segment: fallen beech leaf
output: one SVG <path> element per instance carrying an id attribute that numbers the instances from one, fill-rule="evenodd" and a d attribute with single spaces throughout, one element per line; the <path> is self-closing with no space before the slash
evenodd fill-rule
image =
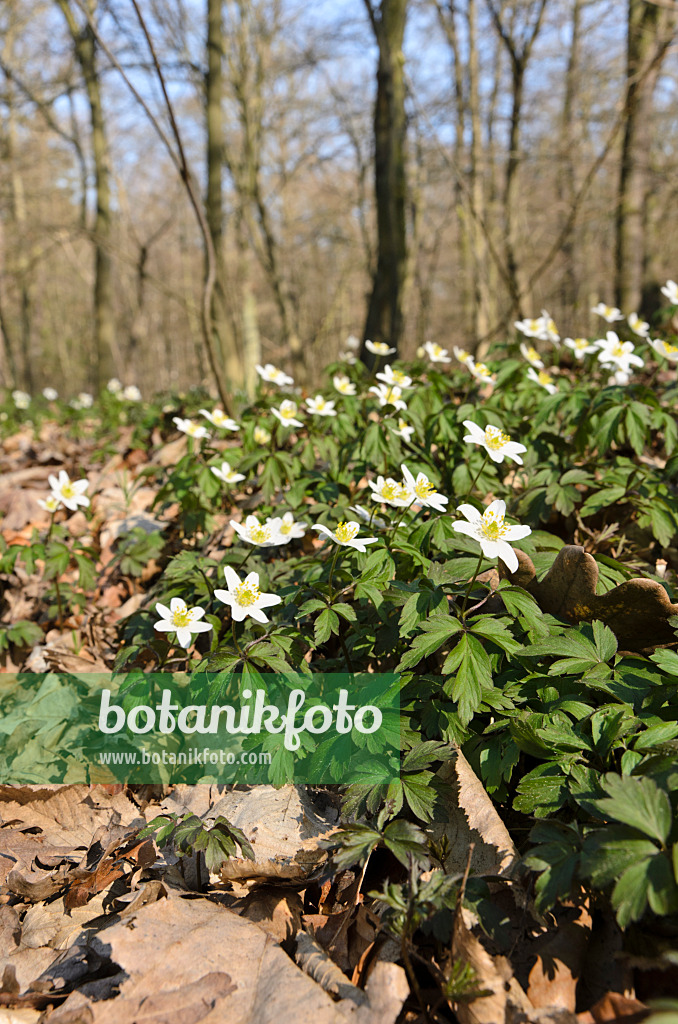
<path id="1" fill-rule="evenodd" d="M 538 582 L 533 564 L 525 552 L 517 551 L 519 566 L 517 573 L 510 574 L 504 564 L 499 562 L 500 576 L 529 591 L 535 598 L 544 612 L 559 616 L 573 623 L 598 619 L 606 623 L 616 635 L 621 646 L 629 650 L 640 651 L 675 641 L 675 636 L 668 619 L 678 614 L 678 605 L 671 602 L 664 587 L 656 581 L 640 578 L 628 580 L 602 595 L 595 594 L 599 571 L 595 559 L 578 545 L 566 545 L 559 551 L 553 564 L 544 578 Z"/>
<path id="2" fill-rule="evenodd" d="M 439 778 L 451 786 L 454 794 L 451 799 L 445 798 L 444 803 L 447 819 L 443 822 L 434 822 L 431 827 L 434 837 L 438 840 L 445 834 L 449 844 L 449 853 L 444 869 L 449 873 L 461 873 L 465 869 L 470 843 L 475 843 L 471 868 L 472 872 L 480 874 L 510 875 L 518 859 L 518 853 L 513 842 L 492 801 L 461 751 L 457 750 L 452 758 L 444 764 L 438 773 Z"/>
<path id="3" fill-rule="evenodd" d="M 531 950 L 538 958 L 530 971 L 527 994 L 534 1007 L 562 1007 L 571 1011 L 576 1009 L 576 989 L 585 965 L 593 918 L 586 907 L 560 912 L 556 930 L 536 940 Z"/>
<path id="4" fill-rule="evenodd" d="M 452 956 L 455 961 L 459 960 L 471 967 L 475 973 L 476 987 L 484 993 L 474 999 L 456 1004 L 453 1010 L 460 1024 L 502 1024 L 506 1021 L 529 1021 L 533 1007 L 527 996 L 515 978 L 508 962 L 502 957 L 492 957 L 464 923 L 462 912 L 458 909 L 455 914 L 452 943 Z"/>

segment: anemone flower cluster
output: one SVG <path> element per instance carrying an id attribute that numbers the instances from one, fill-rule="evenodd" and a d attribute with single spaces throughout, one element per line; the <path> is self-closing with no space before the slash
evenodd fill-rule
<path id="1" fill-rule="evenodd" d="M 305 534 L 308 524 L 296 521 L 292 513 L 288 512 L 281 517 L 270 517 L 262 522 L 256 515 L 248 515 L 244 523 L 231 520 L 230 524 L 241 539 L 256 547 L 272 547 L 287 544 L 292 540 L 302 538 Z"/>
<path id="2" fill-rule="evenodd" d="M 406 465 L 402 463 L 401 468 L 403 476 L 401 482 L 389 477 L 378 476 L 376 481 L 369 481 L 369 486 L 372 492 L 371 496 L 372 500 L 399 508 L 407 508 L 415 504 L 423 508 L 432 508 L 440 512 L 444 512 L 449 499 L 437 491 L 434 485 L 423 472 L 419 472 L 416 477 Z"/>

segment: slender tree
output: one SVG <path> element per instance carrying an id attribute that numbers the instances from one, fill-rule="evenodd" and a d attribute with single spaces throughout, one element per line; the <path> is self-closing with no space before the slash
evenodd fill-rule
<path id="1" fill-rule="evenodd" d="M 365 339 L 385 343 L 397 350 L 404 329 L 403 298 L 407 269 L 406 205 L 407 191 L 406 164 L 406 128 L 404 58 L 402 49 L 407 15 L 407 0 L 382 0 L 378 7 L 370 0 L 364 0 L 378 49 L 377 90 L 374 112 L 374 172 L 378 242 L 377 263 L 373 279 L 365 326 Z M 371 365 L 372 355 L 363 347 L 362 359 Z"/>
<path id="2" fill-rule="evenodd" d="M 644 286 L 643 275 L 647 252 L 646 207 L 648 196 L 648 172 L 652 138 L 652 104 L 656 84 L 664 58 L 678 28 L 678 12 L 675 8 L 663 7 L 641 0 L 628 0 L 627 15 L 627 56 L 624 113 L 625 121 L 619 175 L 616 218 L 615 273 L 615 300 L 619 307 L 627 311 L 640 309 Z"/>

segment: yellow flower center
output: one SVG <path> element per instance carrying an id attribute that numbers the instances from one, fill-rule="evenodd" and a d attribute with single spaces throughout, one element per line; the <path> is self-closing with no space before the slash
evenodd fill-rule
<path id="1" fill-rule="evenodd" d="M 188 608 L 182 608 L 184 609 L 179 609 L 172 614 L 172 624 L 176 629 L 188 627 L 192 619 L 192 617 Z"/>
<path id="2" fill-rule="evenodd" d="M 666 354 L 669 355 L 678 352 L 678 347 L 670 344 L 666 342 L 663 342 L 663 347 Z"/>
<path id="3" fill-rule="evenodd" d="M 624 355 L 624 351 L 622 343 L 616 343 L 612 349 L 611 354 L 616 358 L 620 358 Z"/>
<path id="4" fill-rule="evenodd" d="M 377 353 L 382 354 L 386 354 L 388 351 L 388 345 L 385 343 L 375 343 L 375 348 Z"/>
<path id="5" fill-rule="evenodd" d="M 588 347 L 588 340 L 585 338 L 575 338 L 574 341 L 576 349 L 580 351 Z"/>
<path id="6" fill-rule="evenodd" d="M 251 584 L 244 583 L 235 588 L 235 596 L 239 605 L 244 607 L 249 606 L 257 602 L 261 595 L 259 588 Z"/>
<path id="7" fill-rule="evenodd" d="M 477 375 L 483 377 L 490 377 L 490 371 L 488 367 L 484 364 L 480 363 L 476 363 L 475 368 Z"/>
<path id="8" fill-rule="evenodd" d="M 527 352 L 528 356 L 531 361 L 535 361 L 539 360 L 539 354 L 534 347 L 530 347 Z"/>
<path id="9" fill-rule="evenodd" d="M 199 425 L 192 423 L 188 423 L 186 430 L 187 434 L 191 436 L 195 436 L 199 429 Z"/>
<path id="10" fill-rule="evenodd" d="M 547 386 L 553 383 L 553 379 L 551 375 L 550 375 L 544 371 L 539 371 L 538 378 L 540 385 Z"/>
<path id="11" fill-rule="evenodd" d="M 270 529 L 266 526 L 261 524 L 250 529 L 250 537 L 255 543 L 262 544 L 269 540 L 270 536 Z"/>
<path id="12" fill-rule="evenodd" d="M 432 483 L 425 479 L 417 482 L 414 487 L 415 493 L 419 499 L 424 500 L 428 499 L 435 491 L 435 487 Z"/>
<path id="13" fill-rule="evenodd" d="M 398 370 L 392 371 L 392 376 L 394 381 L 397 385 L 401 385 L 406 378 L 404 373 Z"/>
<path id="14" fill-rule="evenodd" d="M 285 535 L 289 534 L 293 526 L 293 522 L 282 522 L 279 531 L 280 534 Z"/>
<path id="15" fill-rule="evenodd" d="M 510 435 L 504 433 L 496 427 L 488 426 L 485 430 L 485 443 L 487 447 L 494 451 L 498 451 L 511 441 Z"/>
<path id="16" fill-rule="evenodd" d="M 345 543 L 355 538 L 359 530 L 359 525 L 356 523 L 341 522 L 337 527 L 335 535 L 340 542 Z"/>
<path id="17" fill-rule="evenodd" d="M 507 531 L 504 521 L 504 516 L 498 516 L 494 513 L 491 513 L 486 511 L 482 518 L 482 531 L 485 537 L 491 541 L 498 541 Z"/>
<path id="18" fill-rule="evenodd" d="M 388 500 L 395 498 L 399 489 L 398 486 L 395 482 L 391 481 L 392 482 L 385 482 L 382 488 L 381 492 L 383 497 Z"/>
<path id="19" fill-rule="evenodd" d="M 462 362 L 466 362 L 469 358 L 469 354 L 466 350 L 462 349 L 458 349 L 457 356 L 458 360 Z"/>
<path id="20" fill-rule="evenodd" d="M 75 490 L 71 482 L 66 482 L 61 488 L 61 492 L 63 497 L 67 499 L 72 499 L 75 495 Z"/>
<path id="21" fill-rule="evenodd" d="M 325 408 L 326 403 L 325 403 L 324 399 L 320 398 L 320 399 L 316 400 L 316 408 L 317 410 L 321 410 Z"/>
<path id="22" fill-rule="evenodd" d="M 528 320 L 528 327 L 530 331 L 536 331 L 540 329 L 540 324 L 538 320 Z"/>

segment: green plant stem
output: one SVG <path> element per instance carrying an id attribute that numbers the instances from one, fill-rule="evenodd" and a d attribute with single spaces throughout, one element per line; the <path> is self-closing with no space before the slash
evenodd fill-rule
<path id="1" fill-rule="evenodd" d="M 465 618 L 469 596 L 481 566 L 484 556 L 481 548 L 481 552 L 470 582 L 466 590 L 460 616 L 463 621 Z"/>
<path id="2" fill-rule="evenodd" d="M 243 652 L 239 644 L 237 639 L 235 619 L 232 619 L 232 634 L 235 648 L 238 654 L 243 662 L 246 660 Z"/>
<path id="3" fill-rule="evenodd" d="M 406 512 L 410 506 L 404 506 L 402 509 L 395 522 L 391 532 L 389 535 L 389 542 L 394 539 L 398 528 Z"/>
<path id="4" fill-rule="evenodd" d="M 63 613 L 61 597 L 60 591 L 59 584 L 57 577 L 55 575 L 55 587 L 57 600 L 58 614 L 58 622 L 59 628 L 63 623 Z"/>
<path id="5" fill-rule="evenodd" d="M 214 591 L 215 589 L 211 581 L 206 574 L 202 568 L 198 566 L 198 570 L 204 579 L 206 583 L 210 597 L 210 604 L 214 598 Z"/>
<path id="6" fill-rule="evenodd" d="M 337 544 L 330 568 L 328 580 L 329 598 L 331 604 L 333 600 L 332 579 L 335 568 L 339 555 L 341 549 Z"/>
<path id="7" fill-rule="evenodd" d="M 490 455 L 486 452 L 483 462 L 480 468 L 476 474 L 471 484 L 467 493 L 467 497 L 471 495 L 477 482 L 481 475 L 487 463 L 489 456 Z"/>

